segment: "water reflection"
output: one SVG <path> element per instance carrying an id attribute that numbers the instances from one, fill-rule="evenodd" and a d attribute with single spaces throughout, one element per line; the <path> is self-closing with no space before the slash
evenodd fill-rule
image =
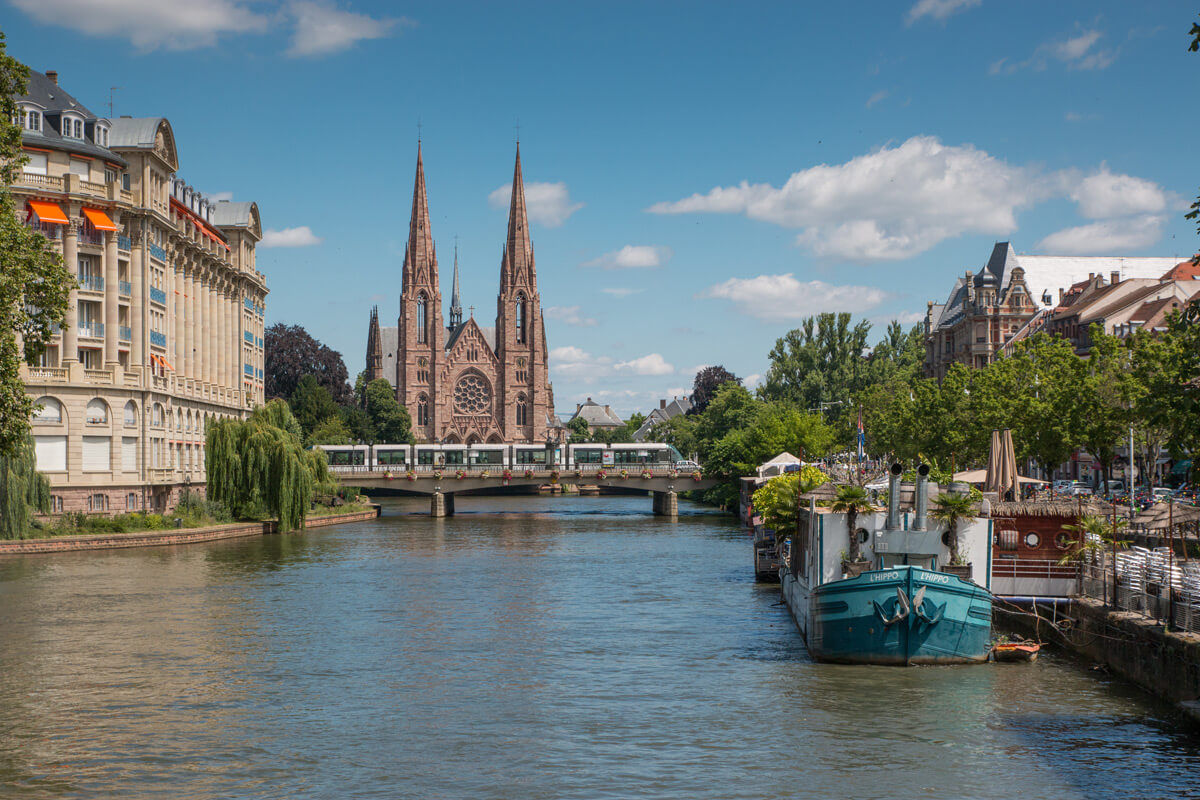
<path id="1" fill-rule="evenodd" d="M 892 669 L 812 664 L 774 590 L 753 584 L 748 543 L 726 518 L 692 506 L 676 521 L 651 518 L 646 498 L 460 498 L 456 517 L 431 521 L 421 499 L 390 501 L 381 520 L 294 535 L 237 540 L 188 547 L 31 557 L 0 562 L 0 796 L 625 798 L 630 797 L 1012 797 L 1014 792 L 1045 798 L 1182 797 L 1197 790 L 1200 745 L 1168 711 L 1059 657 L 1028 665 Z"/>

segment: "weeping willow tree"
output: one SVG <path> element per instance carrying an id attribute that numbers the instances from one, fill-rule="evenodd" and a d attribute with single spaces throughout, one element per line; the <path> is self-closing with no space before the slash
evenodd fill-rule
<path id="1" fill-rule="evenodd" d="M 50 486 L 48 480 L 36 470 L 35 450 L 32 437 L 28 436 L 17 446 L 14 454 L 7 456 L 0 455 L 0 539 L 20 539 L 27 533 L 32 509 L 48 514 L 50 506 Z"/>
<path id="2" fill-rule="evenodd" d="M 323 452 L 305 450 L 301 443 L 301 429 L 283 400 L 273 400 L 252 413 L 246 421 L 226 420 L 209 425 L 206 437 L 207 455 L 206 470 L 208 498 L 225 504 L 236 518 L 254 517 L 264 512 L 278 519 L 280 532 L 303 527 L 315 491 L 330 492 L 336 487 Z"/>

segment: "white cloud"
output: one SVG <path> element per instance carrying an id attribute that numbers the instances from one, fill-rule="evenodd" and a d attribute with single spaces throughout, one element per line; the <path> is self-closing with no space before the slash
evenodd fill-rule
<path id="1" fill-rule="evenodd" d="M 367 15 L 339 9 L 330 2 L 319 0 L 295 0 L 289 4 L 288 12 L 296 21 L 288 56 L 313 56 L 326 55 L 344 50 L 363 40 L 387 38 L 397 26 L 414 24 L 409 20 L 390 18 L 375 19 Z"/>
<path id="2" fill-rule="evenodd" d="M 1102 165 L 1100 171 L 1081 180 L 1069 197 L 1077 203 L 1081 216 L 1093 219 L 1105 219 L 1115 217 L 1159 213 L 1165 211 L 1174 198 L 1155 182 L 1128 175 L 1111 173 L 1106 165 Z"/>
<path id="3" fill-rule="evenodd" d="M 584 206 L 584 203 L 571 203 L 568 186 L 563 182 L 525 183 L 526 210 L 530 220 L 550 227 L 560 227 L 571 215 Z M 500 187 L 489 194 L 488 201 L 493 208 L 508 208 L 511 200 L 511 183 Z"/>
<path id="4" fill-rule="evenodd" d="M 566 376 L 592 379 L 610 374 L 612 370 L 613 360 L 605 356 L 596 356 L 575 346 L 564 346 L 551 349 L 549 353 L 549 360 L 556 373 Z"/>
<path id="5" fill-rule="evenodd" d="M 966 9 L 980 5 L 982 0 L 919 0 L 909 10 L 907 14 L 907 23 L 911 25 L 920 18 L 928 16 L 939 21 L 943 21 L 953 14 Z"/>
<path id="6" fill-rule="evenodd" d="M 602 288 L 601 292 L 605 293 L 618 298 L 623 298 L 635 294 L 643 292 L 645 290 L 641 288 L 610 287 L 606 288 Z"/>
<path id="7" fill-rule="evenodd" d="M 733 278 L 708 288 L 696 296 L 704 298 L 716 298 L 730 300 L 740 312 L 763 320 L 776 321 L 799 319 L 822 311 L 850 311 L 860 314 L 877 306 L 889 296 L 884 290 L 867 286 L 834 286 L 818 280 L 800 282 L 790 273 L 775 275 L 762 275 L 747 279 Z"/>
<path id="8" fill-rule="evenodd" d="M 115 36 L 127 39 L 139 50 L 150 51 L 161 48 L 174 50 L 189 49 L 214 45 L 222 34 L 262 33 L 268 28 L 270 17 L 250 11 L 249 4 L 237 0 L 102 0 L 12 0 L 12 4 L 42 23 L 62 26 L 84 34 L 96 36 Z"/>
<path id="9" fill-rule="evenodd" d="M 1079 255 L 1110 255 L 1116 253 L 1127 253 L 1145 249 L 1156 243 L 1161 237 L 1165 218 L 1160 215 L 1146 215 L 1106 220 L 1061 230 L 1046 237 L 1037 245 L 1038 251 L 1048 254 Z"/>
<path id="10" fill-rule="evenodd" d="M 818 255 L 841 260 L 864 262 L 906 259 L 925 251 L 947 239 L 966 234 L 1006 235 L 1016 229 L 1016 211 L 1050 194 L 1052 187 L 1032 170 L 1013 166 L 969 145 L 946 146 L 933 136 L 916 136 L 895 147 L 884 147 L 839 165 L 820 165 L 794 173 L 781 187 L 744 182 L 736 186 L 721 187 L 674 202 L 660 202 L 647 209 L 654 214 L 734 213 L 786 227 L 803 229 L 796 241 Z"/>
<path id="11" fill-rule="evenodd" d="M 626 245 L 618 250 L 607 253 L 593 260 L 584 263 L 584 266 L 594 266 L 611 269 L 654 268 L 663 265 L 672 255 L 671 249 L 667 247 L 640 245 Z"/>
<path id="12" fill-rule="evenodd" d="M 746 376 L 743 380 L 743 385 L 747 390 L 752 390 L 758 386 L 762 381 L 764 376 L 761 374 L 756 373 Z"/>
<path id="13" fill-rule="evenodd" d="M 585 327 L 592 327 L 597 325 L 597 320 L 593 318 L 588 318 L 581 315 L 579 305 L 573 306 L 552 306 L 545 309 L 544 313 L 547 318 L 563 322 L 570 325 Z"/>
<path id="14" fill-rule="evenodd" d="M 322 242 L 322 238 L 316 236 L 308 226 L 293 227 L 280 230 L 266 230 L 259 245 L 264 248 L 283 247 L 302 247 L 318 245 Z"/>
<path id="15" fill-rule="evenodd" d="M 886 90 L 879 90 L 869 97 L 865 104 L 865 108 L 871 108 L 872 106 L 886 98 L 890 93 Z"/>
<path id="16" fill-rule="evenodd" d="M 683 374 L 691 375 L 694 376 L 701 371 L 712 365 L 705 363 L 701 363 L 688 368 L 683 371 Z"/>
<path id="17" fill-rule="evenodd" d="M 1074 70 L 1097 70 L 1106 68 L 1112 64 L 1117 55 L 1117 49 L 1103 49 L 1096 46 L 1103 37 L 1103 33 L 1094 29 L 1080 31 L 1077 35 L 1062 39 L 1045 42 L 1039 46 L 1029 58 L 1018 62 L 1003 58 L 993 63 L 988 71 L 992 74 L 1013 74 L 1024 69 L 1039 71 L 1045 70 L 1053 60 L 1059 62 Z"/>
<path id="18" fill-rule="evenodd" d="M 645 356 L 627 361 L 620 362 L 615 365 L 615 370 L 629 372 L 637 375 L 650 376 L 659 376 L 673 374 L 675 370 L 674 366 L 670 364 L 658 353 L 651 353 Z"/>

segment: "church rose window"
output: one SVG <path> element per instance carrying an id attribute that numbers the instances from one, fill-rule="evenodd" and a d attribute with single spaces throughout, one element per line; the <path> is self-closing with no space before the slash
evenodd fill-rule
<path id="1" fill-rule="evenodd" d="M 454 391 L 454 400 L 455 408 L 459 413 L 475 415 L 488 413 L 490 409 L 491 394 L 489 386 L 481 377 L 474 375 L 468 375 L 459 380 Z"/>

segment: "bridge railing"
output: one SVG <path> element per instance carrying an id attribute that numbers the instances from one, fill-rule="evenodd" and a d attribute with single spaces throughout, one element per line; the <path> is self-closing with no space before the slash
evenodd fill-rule
<path id="1" fill-rule="evenodd" d="M 692 478 L 696 472 L 702 472 L 693 467 L 679 469 L 669 464 L 608 466 L 591 464 L 568 467 L 551 467 L 535 464 L 520 464 L 510 467 L 502 465 L 431 465 L 382 465 L 374 467 L 363 465 L 330 465 L 329 469 L 336 474 L 352 474 L 405 477 L 411 472 L 417 477 L 431 477 L 439 471 L 443 477 L 456 477 L 460 470 L 466 477 L 481 478 L 486 471 L 489 477 L 503 477 L 506 471 L 514 478 L 525 478 L 528 471 L 531 477 L 552 477 L 552 473 L 558 472 L 558 478 L 565 482 L 587 478 L 596 479 L 620 478 L 635 479 L 643 476 Z"/>

